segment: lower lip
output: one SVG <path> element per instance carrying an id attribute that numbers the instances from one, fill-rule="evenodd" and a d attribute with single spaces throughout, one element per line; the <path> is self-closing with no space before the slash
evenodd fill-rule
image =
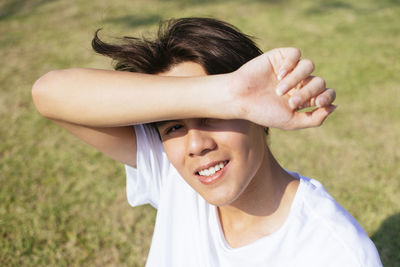
<path id="1" fill-rule="evenodd" d="M 227 166 L 230 163 L 228 162 L 224 167 L 212 175 L 210 176 L 205 176 L 197 175 L 197 177 L 201 183 L 206 184 L 204 185 L 209 185 L 216 182 L 217 181 L 223 176 L 226 170 Z"/>

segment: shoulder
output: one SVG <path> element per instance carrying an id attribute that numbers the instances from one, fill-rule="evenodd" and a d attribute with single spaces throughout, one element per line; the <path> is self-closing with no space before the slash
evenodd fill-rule
<path id="1" fill-rule="evenodd" d="M 148 125 L 134 125 L 136 135 L 137 149 L 136 153 L 137 163 L 136 168 L 130 166 L 126 166 L 127 192 L 128 201 L 132 206 L 136 206 L 149 203 L 156 208 L 158 207 L 160 197 L 164 189 L 169 176 L 175 174 L 174 169 L 169 161 L 157 132 L 154 128 Z"/>
<path id="2" fill-rule="evenodd" d="M 297 209 L 295 213 L 305 228 L 310 230 L 312 240 L 322 248 L 326 248 L 326 252 L 331 256 L 351 260 L 361 266 L 381 266 L 378 253 L 374 245 L 366 233 L 360 225 L 325 189 L 319 181 L 296 174 L 291 174 L 301 180 L 298 192 Z"/>

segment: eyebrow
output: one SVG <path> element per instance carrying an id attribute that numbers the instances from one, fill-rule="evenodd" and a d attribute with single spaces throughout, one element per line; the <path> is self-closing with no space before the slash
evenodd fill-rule
<path id="1" fill-rule="evenodd" d="M 162 126 L 171 122 L 178 122 L 178 120 L 164 120 L 166 121 L 161 121 L 155 122 L 155 126 L 158 127 Z"/>

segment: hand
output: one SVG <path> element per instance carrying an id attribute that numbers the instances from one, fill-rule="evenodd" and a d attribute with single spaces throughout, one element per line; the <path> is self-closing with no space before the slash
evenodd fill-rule
<path id="1" fill-rule="evenodd" d="M 312 61 L 304 59 L 300 60 L 301 52 L 295 48 L 278 48 L 270 51 L 250 61 L 233 73 L 233 84 L 231 92 L 235 103 L 238 105 L 239 117 L 245 119 L 249 120 L 261 125 L 283 129 L 296 129 L 320 126 L 328 115 L 334 111 L 335 107 L 332 103 L 335 98 L 335 90 L 325 88 L 325 81 L 319 77 L 310 76 L 314 69 Z M 308 112 L 299 112 L 298 108 L 308 107 L 316 106 L 315 110 Z"/>

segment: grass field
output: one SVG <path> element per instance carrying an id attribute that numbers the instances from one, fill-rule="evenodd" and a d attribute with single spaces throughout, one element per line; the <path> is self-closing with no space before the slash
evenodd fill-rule
<path id="1" fill-rule="evenodd" d="M 336 88 L 338 109 L 321 128 L 289 132 L 273 130 L 270 139 L 272 149 L 286 168 L 320 180 L 334 197 L 357 219 L 374 241 L 379 250 L 384 266 L 400 266 L 400 74 L 400 0 L 337 0 L 333 1 L 319 0 L 290 1 L 266 0 L 205 0 L 147 1 L 99 0 L 95 1 L 75 0 L 2 0 L 0 6 L 0 140 L 0 266 L 144 266 L 151 239 L 155 211 L 149 207 L 132 208 L 126 203 L 124 167 L 108 159 L 68 134 L 51 122 L 39 116 L 31 101 L 30 89 L 36 79 L 51 69 L 78 67 L 111 68 L 110 60 L 93 54 L 90 44 L 93 33 L 99 27 L 103 28 L 102 35 L 106 37 L 144 34 L 155 29 L 161 19 L 186 16 L 210 16 L 228 21 L 247 33 L 258 37 L 257 41 L 264 50 L 285 46 L 301 47 L 304 57 L 313 59 L 317 66 L 316 73 L 326 79 L 329 87 Z"/>

